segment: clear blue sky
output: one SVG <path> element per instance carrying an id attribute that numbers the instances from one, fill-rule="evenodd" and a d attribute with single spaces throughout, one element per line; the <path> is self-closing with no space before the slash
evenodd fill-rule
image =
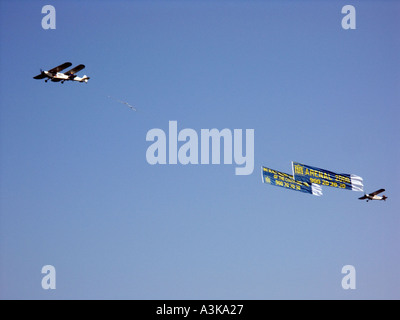
<path id="1" fill-rule="evenodd" d="M 400 299 L 400 290 L 399 121 L 400 93 L 400 4 L 396 1 L 92 1 L 0 1 L 0 8 L 0 197 L 0 299 Z M 146 160 L 146 133 L 155 127 L 168 131 L 169 120 L 178 121 L 178 130 L 190 127 L 200 134 L 201 129 L 255 129 L 255 168 L 252 175 L 235 176 L 235 165 L 149 165 Z M 363 193 L 329 188 L 319 197 L 262 184 L 260 174 L 261 165 L 291 174 L 291 161 L 363 177 L 366 192 L 386 187 L 387 201 L 364 202 L 357 199 Z M 88 83 L 67 82 L 63 84 L 33 80 L 41 68 L 47 70 L 66 61 L 87 66 L 80 73 L 91 77 Z M 42 6 L 52 4 L 56 10 L 56 30 L 45 30 L 41 28 Z M 344 30 L 341 25 L 343 6 L 348 4 L 356 7 L 356 30 Z M 44 290 L 41 286 L 43 265 L 53 265 L 56 269 L 56 290 Z M 353 265 L 356 270 L 356 290 L 344 290 L 341 285 L 344 265 Z M 138 108 L 136 113 L 115 99 L 126 101 Z"/>

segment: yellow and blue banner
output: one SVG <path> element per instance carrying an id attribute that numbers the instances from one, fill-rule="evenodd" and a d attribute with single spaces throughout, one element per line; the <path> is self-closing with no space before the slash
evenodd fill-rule
<path id="1" fill-rule="evenodd" d="M 276 186 L 282 187 L 288 189 L 302 192 L 312 194 L 318 196 L 322 196 L 322 188 L 318 185 L 311 183 L 300 181 L 296 181 L 291 175 L 275 170 L 266 167 L 262 167 L 262 179 L 263 183 L 267 183 Z"/>
<path id="2" fill-rule="evenodd" d="M 352 174 L 347 174 L 337 173 L 323 169 L 306 165 L 296 162 L 292 162 L 293 177 L 296 181 L 300 181 L 308 183 L 312 183 L 324 186 L 328 186 L 343 189 L 357 191 L 363 191 L 363 179 L 359 176 Z"/>

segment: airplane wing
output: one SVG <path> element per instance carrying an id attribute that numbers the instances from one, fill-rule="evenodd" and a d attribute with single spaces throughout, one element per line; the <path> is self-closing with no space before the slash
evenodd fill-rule
<path id="1" fill-rule="evenodd" d="M 65 69 L 66 68 L 70 67 L 73 64 L 69 62 L 65 62 L 65 63 L 58 66 L 50 70 L 49 71 L 49 72 L 54 73 L 60 72 L 60 71 Z"/>
<path id="2" fill-rule="evenodd" d="M 385 191 L 385 189 L 380 189 L 370 194 L 370 196 L 373 196 Z"/>
<path id="3" fill-rule="evenodd" d="M 72 75 L 76 73 L 85 68 L 85 65 L 81 64 L 64 73 L 66 75 Z"/>
<path id="4" fill-rule="evenodd" d="M 43 79 L 47 77 L 44 73 L 42 73 L 38 75 L 32 78 L 36 79 Z"/>
<path id="5" fill-rule="evenodd" d="M 369 198 L 365 195 L 359 198 L 358 199 L 362 200 L 367 199 Z"/>

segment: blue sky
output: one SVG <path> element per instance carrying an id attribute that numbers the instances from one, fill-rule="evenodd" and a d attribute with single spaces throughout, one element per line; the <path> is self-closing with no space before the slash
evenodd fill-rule
<path id="1" fill-rule="evenodd" d="M 399 299 L 400 275 L 399 163 L 400 41 L 398 37 L 400 6 L 396 1 L 104 1 L 94 3 L 90 1 L 0 1 L 0 175 L 0 299 Z M 235 165 L 149 165 L 146 160 L 146 150 L 152 143 L 145 140 L 148 130 L 159 128 L 168 133 L 168 122 L 177 121 L 178 129 L 191 128 L 200 134 L 201 129 L 255 129 L 254 173 L 244 176 L 235 175 Z M 324 187 L 322 198 L 261 184 L 260 166 L 291 173 L 291 160 L 338 172 L 362 176 L 367 193 L 384 187 L 389 200 L 366 203 L 357 199 L 362 193 Z M 48 70 L 66 61 L 87 66 L 80 73 L 91 77 L 88 83 L 52 83 L 31 79 L 42 69 Z M 42 30 L 42 6 L 52 4 L 56 10 L 56 30 Z M 56 290 L 44 290 L 41 285 L 43 265 L 53 265 L 56 270 Z M 356 30 L 344 30 L 341 25 L 343 5 L 356 7 Z M 341 285 L 344 265 L 353 265 L 356 270 L 356 290 L 344 290 Z M 139 110 L 135 113 L 117 100 L 127 101 Z"/>

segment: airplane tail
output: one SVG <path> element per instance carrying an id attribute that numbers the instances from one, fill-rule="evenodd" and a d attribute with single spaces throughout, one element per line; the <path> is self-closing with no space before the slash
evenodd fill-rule
<path id="1" fill-rule="evenodd" d="M 388 197 L 384 195 L 383 194 L 382 198 L 385 202 Z"/>
<path id="2" fill-rule="evenodd" d="M 83 82 L 87 83 L 90 78 L 91 77 L 87 77 L 85 74 L 82 78 L 81 82 Z"/>

